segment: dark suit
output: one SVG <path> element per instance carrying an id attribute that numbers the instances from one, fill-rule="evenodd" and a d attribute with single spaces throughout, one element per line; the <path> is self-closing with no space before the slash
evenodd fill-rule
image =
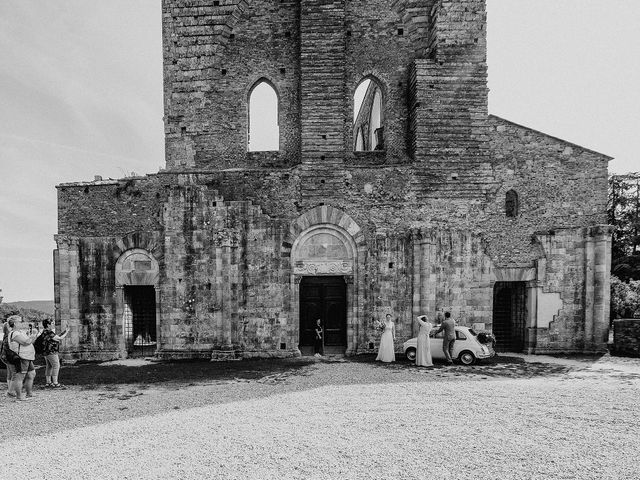
<path id="1" fill-rule="evenodd" d="M 454 343 L 456 338 L 455 331 L 455 321 L 450 317 L 443 321 L 439 328 L 435 331 L 435 335 L 436 334 L 444 330 L 443 345 L 443 351 L 448 362 L 453 364 L 452 354 Z"/>

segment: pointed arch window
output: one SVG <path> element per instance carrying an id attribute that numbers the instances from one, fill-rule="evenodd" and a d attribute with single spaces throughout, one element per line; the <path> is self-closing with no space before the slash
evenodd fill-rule
<path id="1" fill-rule="evenodd" d="M 252 152 L 259 151 L 275 151 L 279 150 L 278 96 L 272 85 L 267 80 L 259 80 L 250 91 L 248 105 L 248 128 L 247 143 L 248 151 Z"/>
<path id="2" fill-rule="evenodd" d="M 508 217 L 514 217 L 518 216 L 519 210 L 519 201 L 517 192 L 514 190 L 510 190 L 506 192 L 505 199 L 505 215 Z"/>
<path id="3" fill-rule="evenodd" d="M 382 89 L 378 81 L 372 78 L 365 78 L 358 86 L 354 94 L 354 123 L 353 127 L 354 145 L 354 151 L 361 151 L 384 150 L 384 119 L 383 98 Z"/>

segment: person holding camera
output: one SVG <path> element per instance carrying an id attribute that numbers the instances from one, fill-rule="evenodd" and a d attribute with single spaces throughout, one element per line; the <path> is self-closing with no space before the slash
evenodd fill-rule
<path id="1" fill-rule="evenodd" d="M 60 371 L 59 347 L 60 343 L 66 336 L 68 332 L 68 326 L 66 327 L 64 332 L 59 335 L 55 333 L 55 324 L 49 319 L 45 319 L 43 322 L 43 333 L 44 355 L 46 366 L 45 375 L 46 383 L 45 388 L 60 388 L 63 386 L 58 383 L 59 369 Z"/>

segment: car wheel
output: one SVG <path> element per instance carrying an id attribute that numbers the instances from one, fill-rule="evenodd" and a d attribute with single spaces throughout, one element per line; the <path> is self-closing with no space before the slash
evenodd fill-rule
<path id="1" fill-rule="evenodd" d="M 409 361 L 415 361 L 416 357 L 416 349 L 412 347 L 410 348 L 408 348 L 405 353 L 406 357 Z"/>
<path id="2" fill-rule="evenodd" d="M 459 354 L 458 360 L 464 365 L 471 365 L 476 362 L 476 358 L 472 352 L 468 351 L 464 351 Z"/>

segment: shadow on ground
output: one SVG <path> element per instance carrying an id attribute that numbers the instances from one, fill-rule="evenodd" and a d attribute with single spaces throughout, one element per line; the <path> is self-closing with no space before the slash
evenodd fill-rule
<path id="1" fill-rule="evenodd" d="M 350 360 L 357 362 L 361 361 L 373 363 L 377 368 L 390 369 L 401 371 L 408 369 L 420 371 L 431 371 L 437 376 L 474 377 L 472 376 L 511 378 L 531 378 L 541 376 L 563 375 L 571 371 L 575 371 L 576 367 L 538 362 L 527 362 L 519 357 L 511 357 L 507 355 L 500 355 L 476 363 L 470 366 L 455 364 L 451 366 L 435 361 L 433 367 L 418 367 L 404 358 L 400 358 L 393 364 L 384 364 L 380 362 L 375 362 L 375 355 L 364 355 Z"/>
<path id="2" fill-rule="evenodd" d="M 440 363 L 435 363 L 434 367 L 426 368 L 417 367 L 403 357 L 399 357 L 397 363 L 385 364 L 375 361 L 375 355 L 366 354 L 354 357 L 327 357 L 319 362 L 313 357 L 302 357 L 286 359 L 256 359 L 228 362 L 213 362 L 202 360 L 159 361 L 140 366 L 114 365 L 103 366 L 98 363 L 88 363 L 62 366 L 61 377 L 66 385 L 91 389 L 128 384 L 171 384 L 192 385 L 198 383 L 221 383 L 231 381 L 258 381 L 262 383 L 281 383 L 293 376 L 311 375 L 311 367 L 318 364 L 345 363 L 368 364 L 373 368 L 383 370 L 388 373 L 419 374 L 431 374 L 439 378 L 526 378 L 563 375 L 571 371 L 577 371 L 576 367 L 555 364 L 526 362 L 520 357 L 498 356 L 470 366 L 456 365 L 450 366 Z M 43 368 L 39 367 L 34 386 L 43 386 L 45 381 Z"/>

